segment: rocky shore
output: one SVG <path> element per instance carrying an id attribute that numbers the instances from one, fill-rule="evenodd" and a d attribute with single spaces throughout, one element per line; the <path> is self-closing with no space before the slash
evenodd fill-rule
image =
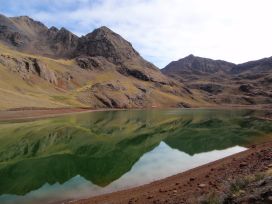
<path id="1" fill-rule="evenodd" d="M 82 200 L 74 201 L 72 203 L 80 204 L 107 203 L 149 203 L 156 204 L 169 203 L 173 204 L 178 203 L 272 203 L 272 141 L 271 141 L 258 145 L 252 145 L 248 150 L 211 163 L 165 179 L 142 186 L 127 190 Z"/>

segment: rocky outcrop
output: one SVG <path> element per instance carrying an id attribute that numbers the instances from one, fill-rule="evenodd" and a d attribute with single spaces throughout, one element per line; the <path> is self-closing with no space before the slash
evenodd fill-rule
<path id="1" fill-rule="evenodd" d="M 248 93 L 251 91 L 253 87 L 250 87 L 252 86 L 248 84 L 244 84 L 240 86 L 239 89 L 240 91 Z"/>
<path id="2" fill-rule="evenodd" d="M 209 83 L 203 84 L 199 83 L 201 84 L 194 84 L 190 85 L 190 88 L 194 89 L 198 89 L 202 90 L 211 94 L 218 94 L 222 92 L 224 88 L 222 85 L 218 84 Z"/>
<path id="3" fill-rule="evenodd" d="M 48 30 L 47 29 L 48 36 L 47 34 L 46 42 L 49 46 L 49 47 L 57 56 L 62 57 L 70 57 L 74 56 L 74 52 L 76 51 L 78 43 L 78 37 L 66 29 L 64 28 L 59 29 L 61 30 L 56 29 L 58 28 L 52 27 Z"/>
<path id="4" fill-rule="evenodd" d="M 24 80 L 28 80 L 31 81 L 31 76 L 35 75 L 51 83 L 56 85 L 58 82 L 58 80 L 55 72 L 47 68 L 47 66 L 35 58 L 29 58 L 31 57 L 24 58 L 14 57 L 7 55 L 1 54 L 0 57 L 0 64 L 1 64 L 7 69 L 11 71 L 19 74 Z"/>
<path id="5" fill-rule="evenodd" d="M 78 98 L 82 103 L 95 104 L 93 105 L 97 108 L 127 108 L 146 107 L 147 103 L 146 98 L 149 93 L 147 89 L 141 88 L 138 92 L 134 93 L 132 93 L 124 86 L 117 80 L 118 81 L 113 81 L 106 83 L 96 83 L 84 91 L 79 94 Z"/>
<path id="6" fill-rule="evenodd" d="M 94 71 L 99 71 L 115 69 L 116 66 L 103 57 L 99 57 L 83 56 L 79 56 L 81 57 L 76 57 L 75 60 L 78 66 L 83 69 Z"/>
<path id="7" fill-rule="evenodd" d="M 30 58 L 29 60 L 33 63 L 27 64 L 29 65 L 29 69 L 32 70 L 32 66 L 33 67 L 35 71 L 34 73 L 38 74 L 38 76 L 47 81 L 54 84 L 57 84 L 57 78 L 54 71 L 51 70 L 47 68 L 45 64 L 41 63 L 40 61 L 35 58 Z"/>
<path id="8" fill-rule="evenodd" d="M 118 69 L 119 73 L 120 73 L 126 76 L 131 76 L 144 81 L 151 81 L 151 78 L 146 74 L 142 71 L 134 69 L 129 69 L 125 67 L 122 67 Z"/>

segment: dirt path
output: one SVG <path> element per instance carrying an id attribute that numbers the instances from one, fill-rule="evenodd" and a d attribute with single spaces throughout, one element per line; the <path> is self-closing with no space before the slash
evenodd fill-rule
<path id="1" fill-rule="evenodd" d="M 107 204 L 122 203 L 130 204 L 135 203 L 150 203 L 154 204 L 167 203 L 199 203 L 203 198 L 204 200 L 212 193 L 223 195 L 228 190 L 227 186 L 236 180 L 245 176 L 254 174 L 265 171 L 272 167 L 272 139 L 271 141 L 257 146 L 251 146 L 248 150 L 208 164 L 168 178 L 161 180 L 142 186 L 126 190 L 105 195 L 98 196 L 83 200 L 74 201 L 68 203 L 84 204 L 103 203 Z"/>

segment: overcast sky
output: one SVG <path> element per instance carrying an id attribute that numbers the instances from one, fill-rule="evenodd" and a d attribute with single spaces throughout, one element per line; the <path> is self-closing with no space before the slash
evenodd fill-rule
<path id="1" fill-rule="evenodd" d="M 104 25 L 116 32 L 132 43 L 142 56 L 156 65 L 161 68 L 168 64 L 171 61 L 179 59 L 191 54 L 216 59 L 221 59 L 233 62 L 238 63 L 270 56 L 272 55 L 272 28 L 271 24 L 272 16 L 272 0 L 0 0 L 0 12 L 8 16 L 27 15 L 42 22 L 48 26 L 65 27 L 80 36 L 92 31 L 94 29 Z"/>

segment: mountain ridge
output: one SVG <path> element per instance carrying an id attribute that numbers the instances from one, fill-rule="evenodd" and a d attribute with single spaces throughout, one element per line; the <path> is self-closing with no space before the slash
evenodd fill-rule
<path id="1" fill-rule="evenodd" d="M 143 58 L 133 47 L 131 43 L 115 32 L 104 26 L 98 28 L 83 36 L 79 37 L 63 27 L 59 29 L 53 26 L 49 28 L 42 23 L 25 16 L 7 18 L 0 14 L 0 94 L 6 98 L 0 104 L 0 109 L 27 107 L 69 107 L 110 108 L 136 108 L 159 107 L 190 107 L 232 105 L 272 104 L 272 89 L 271 85 L 272 77 L 271 70 L 272 58 L 266 58 L 241 64 L 236 64 L 221 60 L 214 60 L 190 55 L 177 61 L 172 62 L 161 70 Z"/>
<path id="2" fill-rule="evenodd" d="M 271 84 L 272 80 L 272 57 L 264 58 L 259 60 L 251 61 L 239 64 L 236 64 L 220 60 L 216 60 L 190 55 L 177 61 L 172 62 L 162 69 L 162 73 L 163 73 L 183 83 L 191 89 L 189 90 L 197 90 L 203 95 L 206 100 L 218 104 L 240 104 L 245 105 L 268 104 L 272 104 L 272 88 Z"/>

